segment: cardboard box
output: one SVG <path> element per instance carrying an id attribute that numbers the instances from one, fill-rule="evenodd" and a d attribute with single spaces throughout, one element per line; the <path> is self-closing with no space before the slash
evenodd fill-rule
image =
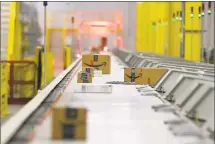
<path id="1" fill-rule="evenodd" d="M 105 55 L 89 54 L 84 54 L 82 57 L 82 67 L 91 67 L 95 69 L 103 71 L 102 72 L 102 74 L 110 74 L 111 70 L 111 66 L 110 55 Z"/>
<path id="2" fill-rule="evenodd" d="M 124 71 L 124 81 L 127 82 L 135 82 L 137 84 L 148 84 L 154 86 L 157 84 L 157 83 L 161 78 L 168 70 L 167 69 L 159 68 L 125 68 Z"/>
<path id="3" fill-rule="evenodd" d="M 86 138 L 86 129 L 87 123 L 86 125 L 87 119 L 87 110 L 83 108 L 71 108 L 59 107 L 55 107 L 53 108 L 52 121 L 52 139 L 66 139 L 81 140 L 85 140 Z"/>
<path id="4" fill-rule="evenodd" d="M 92 83 L 92 75 L 90 73 L 86 72 L 79 72 L 78 75 L 77 79 L 77 83 Z"/>
<path id="5" fill-rule="evenodd" d="M 91 74 L 93 78 L 94 74 L 94 68 L 90 67 L 82 67 L 82 72 L 86 72 Z"/>

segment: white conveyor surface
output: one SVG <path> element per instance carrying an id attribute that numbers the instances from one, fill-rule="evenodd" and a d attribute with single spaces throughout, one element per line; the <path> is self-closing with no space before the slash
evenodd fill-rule
<path id="1" fill-rule="evenodd" d="M 113 85 L 113 90 L 111 94 L 80 93 L 72 93 L 75 89 L 77 78 L 75 76 L 66 88 L 64 93 L 61 97 L 57 104 L 71 105 L 75 107 L 79 107 L 80 106 L 85 107 L 89 110 L 88 114 L 87 125 L 87 141 L 83 142 L 73 141 L 51 141 L 51 115 L 46 118 L 40 125 L 36 126 L 35 135 L 30 142 L 32 144 L 100 144 L 180 144 L 193 142 L 197 139 L 194 137 L 176 137 L 168 130 L 167 126 L 163 124 L 164 119 L 165 120 L 176 118 L 173 114 L 169 113 L 156 113 L 151 109 L 151 105 L 162 104 L 161 100 L 153 96 L 142 96 L 136 90 L 135 86 L 127 85 Z M 96 77 L 93 79 L 93 83 L 98 84 L 103 84 L 109 81 L 123 81 L 123 70 L 121 66 L 116 62 L 117 57 L 111 56 L 111 75 L 104 75 L 101 77 Z"/>

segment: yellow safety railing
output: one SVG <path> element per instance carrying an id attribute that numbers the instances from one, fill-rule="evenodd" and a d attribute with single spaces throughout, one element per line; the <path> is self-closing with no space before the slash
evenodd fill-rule
<path id="1" fill-rule="evenodd" d="M 1 117 L 2 117 L 8 114 L 8 87 L 9 89 L 8 85 L 9 71 L 9 65 L 5 63 L 1 63 L 1 90 L 0 95 L 1 93 L 0 97 L 1 111 Z"/>

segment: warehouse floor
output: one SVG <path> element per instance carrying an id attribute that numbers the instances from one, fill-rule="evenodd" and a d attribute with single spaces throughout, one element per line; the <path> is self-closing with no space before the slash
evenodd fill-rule
<path id="1" fill-rule="evenodd" d="M 1 118 L 1 125 L 3 125 L 8 119 L 9 121 L 9 118 L 16 114 L 24 105 L 18 105 L 10 104 L 12 105 L 8 105 L 8 115 L 5 115 L 5 116 Z"/>

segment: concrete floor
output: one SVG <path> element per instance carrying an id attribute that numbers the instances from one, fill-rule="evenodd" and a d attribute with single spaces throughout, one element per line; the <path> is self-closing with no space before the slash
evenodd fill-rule
<path id="1" fill-rule="evenodd" d="M 5 116 L 1 118 L 1 125 L 3 125 L 6 121 L 10 119 L 10 117 L 11 117 L 17 113 L 24 105 L 9 105 L 8 108 L 8 115 L 5 115 Z"/>

